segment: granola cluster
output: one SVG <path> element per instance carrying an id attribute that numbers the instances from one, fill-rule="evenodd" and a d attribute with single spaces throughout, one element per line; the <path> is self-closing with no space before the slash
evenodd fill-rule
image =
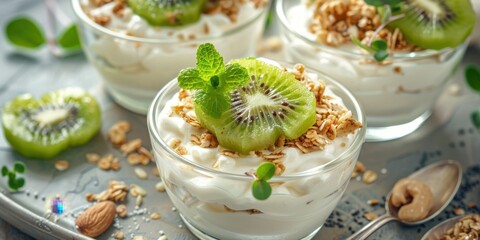
<path id="1" fill-rule="evenodd" d="M 251 153 L 264 160 L 275 164 L 275 175 L 282 175 L 286 168 L 283 162 L 285 155 L 283 151 L 286 147 L 296 148 L 305 153 L 323 150 L 327 144 L 338 137 L 345 136 L 356 131 L 357 129 L 362 127 L 361 123 L 354 119 L 351 112 L 338 104 L 332 103 L 332 96 L 324 95 L 325 85 L 322 83 L 315 82 L 305 77 L 305 67 L 301 64 L 297 64 L 291 73 L 295 75 L 295 78 L 305 84 L 311 92 L 313 92 L 316 98 L 316 122 L 309 130 L 297 139 L 286 139 L 283 135 L 278 138 L 276 143 L 263 151 L 256 151 Z M 193 127 L 204 132 L 200 135 L 196 134 L 191 135 L 191 143 L 204 148 L 218 148 L 219 144 L 214 134 L 211 133 L 204 129 L 194 114 L 191 114 L 193 109 L 193 101 L 189 91 L 185 90 L 181 90 L 178 95 L 179 99 L 179 103 L 172 107 L 172 111 L 169 116 L 180 116 L 186 122 Z M 181 155 L 188 154 L 187 150 L 182 144 L 180 139 L 173 139 L 169 144 L 175 151 Z M 222 150 L 219 154 L 235 158 L 240 156 L 238 153 L 230 150 Z M 217 170 L 219 163 L 215 162 L 212 167 Z"/>
<path id="2" fill-rule="evenodd" d="M 382 24 L 381 17 L 375 7 L 367 5 L 363 0 L 316 0 L 311 3 L 314 10 L 313 19 L 307 29 L 316 36 L 316 40 L 320 43 L 336 47 L 345 43 L 351 42 L 351 38 L 355 37 L 359 39 L 365 44 L 370 40 L 374 33 Z M 384 28 L 379 32 L 377 37 L 385 40 L 388 44 L 389 50 L 404 51 L 415 51 L 420 49 L 405 40 L 403 35 L 398 28 L 391 30 Z"/>

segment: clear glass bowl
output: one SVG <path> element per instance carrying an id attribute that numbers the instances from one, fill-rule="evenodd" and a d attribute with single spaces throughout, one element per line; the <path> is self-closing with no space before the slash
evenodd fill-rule
<path id="1" fill-rule="evenodd" d="M 261 201 L 254 199 L 250 189 L 252 178 L 242 173 L 237 174 L 213 169 L 200 164 L 177 154 L 168 144 L 165 139 L 168 133 L 159 130 L 161 123 L 160 114 L 168 102 L 179 90 L 176 79 L 165 86 L 154 99 L 147 115 L 147 123 L 157 165 L 162 179 L 165 184 L 167 193 L 187 226 L 196 236 L 202 239 L 311 239 L 319 230 L 333 210 L 347 187 L 365 137 L 366 128 L 364 127 L 355 132 L 350 145 L 344 147 L 342 152 L 336 157 L 326 157 L 325 164 L 316 166 L 308 170 L 292 175 L 275 176 L 270 181 L 273 187 L 273 193 L 267 200 Z M 346 107 L 352 111 L 354 117 L 365 126 L 364 115 L 359 105 L 351 93 L 344 87 L 337 82 L 324 75 L 306 67 L 309 72 L 315 72 L 323 79 L 336 95 L 342 98 Z M 290 68 L 292 65 L 281 64 Z"/>
<path id="2" fill-rule="evenodd" d="M 300 24 L 308 21 L 299 21 L 303 16 L 307 18 L 308 14 L 295 13 L 295 9 L 304 2 L 293 0 L 276 0 L 276 12 L 280 20 L 282 38 L 286 44 L 289 61 L 297 62 L 301 61 L 322 71 L 338 80 L 353 92 L 364 110 L 368 121 L 366 141 L 382 141 L 396 139 L 412 133 L 430 116 L 434 104 L 455 71 L 465 52 L 467 45 L 464 44 L 454 49 L 447 49 L 440 51 L 426 50 L 418 52 L 398 54 L 393 55 L 381 64 L 374 61 L 371 56 L 360 52 L 332 47 L 316 42 L 314 36 L 306 30 L 306 26 Z"/>
<path id="3" fill-rule="evenodd" d="M 72 4 L 79 21 L 80 36 L 83 48 L 89 60 L 101 75 L 107 90 L 116 102 L 128 109 L 139 113 L 146 114 L 148 108 L 156 93 L 169 81 L 177 76 L 179 70 L 195 65 L 195 57 L 197 46 L 202 43 L 209 42 L 213 43 L 226 61 L 231 59 L 245 57 L 254 55 L 257 42 L 262 35 L 268 10 L 268 4 L 259 11 L 250 17 L 246 21 L 218 34 L 211 34 L 207 37 L 197 38 L 193 40 L 180 40 L 176 37 L 166 38 L 148 38 L 134 37 L 119 33 L 97 24 L 85 14 L 82 8 L 81 0 L 72 0 Z"/>

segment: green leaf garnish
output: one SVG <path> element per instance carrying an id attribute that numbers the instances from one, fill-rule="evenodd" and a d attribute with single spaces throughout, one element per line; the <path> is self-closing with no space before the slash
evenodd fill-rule
<path id="1" fill-rule="evenodd" d="M 26 168 L 25 164 L 22 162 L 15 162 L 14 165 L 14 171 L 18 173 L 24 173 Z"/>
<path id="2" fill-rule="evenodd" d="M 362 43 L 361 42 L 358 38 L 354 37 L 352 37 L 352 42 L 358 46 L 359 47 L 369 52 L 377 62 L 381 62 L 385 60 L 389 55 L 387 50 L 388 46 L 386 41 L 382 40 L 376 40 L 371 43 L 371 46 L 368 46 Z"/>
<path id="3" fill-rule="evenodd" d="M 247 69 L 238 64 L 224 64 L 223 58 L 214 47 L 211 43 L 206 43 L 199 46 L 197 50 L 197 59 L 196 68 L 188 68 L 181 71 L 177 79 L 180 87 L 184 89 L 193 91 L 193 95 L 194 103 L 202 108 L 205 113 L 219 119 L 223 112 L 229 109 L 231 104 L 229 95 L 229 91 L 237 87 L 244 85 L 249 81 L 249 77 Z"/>
<path id="4" fill-rule="evenodd" d="M 252 184 L 252 193 L 255 198 L 259 200 L 264 200 L 268 198 L 271 194 L 272 193 L 272 189 L 269 183 L 268 182 L 273 176 L 275 172 L 275 166 L 273 163 L 269 162 L 264 162 L 258 166 L 255 175 L 256 179 Z"/>
<path id="5" fill-rule="evenodd" d="M 265 162 L 261 164 L 260 164 L 257 169 L 256 172 L 256 177 L 261 180 L 268 180 L 272 178 L 275 172 L 275 166 L 273 163 L 269 162 Z"/>
<path id="6" fill-rule="evenodd" d="M 220 118 L 222 113 L 230 108 L 230 97 L 226 93 L 219 91 L 212 87 L 207 87 L 206 89 L 199 91 L 195 92 L 194 97 L 194 102 L 200 106 L 205 113 L 216 118 Z"/>
<path id="7" fill-rule="evenodd" d="M 257 180 L 253 182 L 252 187 L 252 193 L 255 198 L 259 200 L 265 200 L 271 195 L 272 189 L 270 185 L 267 181 L 263 180 Z"/>
<path id="8" fill-rule="evenodd" d="M 480 110 L 476 111 L 471 114 L 471 118 L 474 125 L 477 129 L 480 129 Z"/>
<path id="9" fill-rule="evenodd" d="M 45 37 L 37 23 L 33 20 L 29 18 L 25 17 L 20 17 L 12 20 L 7 23 L 5 31 L 7 38 L 13 45 L 21 48 L 34 49 L 38 48 L 43 45 L 46 41 Z"/>
<path id="10" fill-rule="evenodd" d="M 80 40 L 78 35 L 77 26 L 74 24 L 72 24 L 64 30 L 60 36 L 59 36 L 57 41 L 60 46 L 66 50 L 73 51 L 78 50 L 82 49 L 81 48 Z"/>
<path id="11" fill-rule="evenodd" d="M 476 68 L 475 66 L 471 65 L 469 66 L 467 66 L 465 70 L 465 78 L 468 85 L 474 90 L 480 93 L 480 68 Z"/>
<path id="12" fill-rule="evenodd" d="M 20 162 L 16 162 L 15 161 L 13 170 L 11 171 L 6 167 L 8 166 L 3 166 L 1 172 L 3 177 L 7 176 L 8 180 L 8 186 L 9 186 L 11 190 L 16 191 L 25 185 L 25 179 L 21 177 L 17 177 L 17 173 L 24 173 L 26 169 L 26 167 L 24 163 Z"/>

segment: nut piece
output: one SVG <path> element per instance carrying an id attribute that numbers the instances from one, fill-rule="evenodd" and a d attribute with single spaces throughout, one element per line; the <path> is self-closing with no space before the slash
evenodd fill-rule
<path id="1" fill-rule="evenodd" d="M 63 171 L 68 169 L 69 167 L 69 162 L 65 160 L 59 160 L 55 162 L 55 168 L 59 171 Z"/>
<path id="2" fill-rule="evenodd" d="M 398 181 L 394 186 L 391 193 L 390 202 L 393 206 L 399 208 L 398 213 L 398 217 L 403 220 L 409 222 L 415 222 L 423 219 L 428 216 L 428 214 L 433 205 L 433 195 L 429 186 L 420 181 L 413 179 L 406 178 Z"/>
<path id="3" fill-rule="evenodd" d="M 117 215 L 122 218 L 125 218 L 127 214 L 127 208 L 124 204 L 120 204 L 122 205 L 117 206 L 116 211 Z"/>
<path id="4" fill-rule="evenodd" d="M 110 201 L 105 201 L 96 204 L 89 208 L 81 214 L 80 214 L 76 220 L 76 226 L 79 232 L 87 236 L 94 238 L 100 235 L 106 231 L 111 225 L 114 219 L 116 212 L 115 204 Z"/>
<path id="5" fill-rule="evenodd" d="M 367 184 L 370 184 L 377 180 L 378 176 L 379 175 L 375 172 L 371 170 L 367 170 L 367 172 L 366 170 L 363 176 L 363 182 Z"/>
<path id="6" fill-rule="evenodd" d="M 140 179 L 144 180 L 148 178 L 148 175 L 146 171 L 140 168 L 135 168 L 134 171 L 137 177 Z"/>

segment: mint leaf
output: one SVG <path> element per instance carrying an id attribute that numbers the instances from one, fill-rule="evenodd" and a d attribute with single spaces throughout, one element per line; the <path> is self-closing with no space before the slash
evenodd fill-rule
<path id="1" fill-rule="evenodd" d="M 211 43 L 207 43 L 199 46 L 197 50 L 197 60 L 196 67 L 199 72 L 201 78 L 205 80 L 209 80 L 212 76 L 217 75 L 224 70 L 224 62 L 222 57 Z"/>
<path id="2" fill-rule="evenodd" d="M 255 198 L 259 200 L 264 200 L 268 198 L 271 194 L 272 193 L 272 189 L 270 185 L 267 181 L 263 180 L 257 180 L 253 182 L 252 187 L 252 193 Z"/>
<path id="3" fill-rule="evenodd" d="M 221 117 L 222 113 L 230 108 L 230 98 L 227 94 L 221 91 L 217 91 L 217 90 L 210 86 L 204 90 L 200 90 L 194 93 L 194 103 L 200 105 L 203 112 L 217 119 Z"/>
<path id="4" fill-rule="evenodd" d="M 233 63 L 235 64 L 227 64 L 224 72 L 220 74 L 221 86 L 221 88 L 227 91 L 231 90 L 237 87 L 244 85 L 250 81 L 249 75 L 247 69 L 237 63 Z"/>
<path id="5" fill-rule="evenodd" d="M 25 179 L 20 177 L 21 178 L 17 178 L 13 183 L 14 183 L 14 188 L 11 188 L 17 190 L 25 185 Z"/>
<path id="6" fill-rule="evenodd" d="M 260 180 L 268 180 L 272 178 L 275 172 L 275 165 L 271 162 L 265 162 L 261 164 L 260 164 L 257 169 L 256 172 L 256 177 Z"/>
<path id="7" fill-rule="evenodd" d="M 24 173 L 26 168 L 25 164 L 21 162 L 15 162 L 14 165 L 14 171 L 18 173 Z"/>
<path id="8" fill-rule="evenodd" d="M 469 65 L 465 70 L 465 77 L 468 84 L 472 89 L 478 92 L 480 92 L 480 69 L 472 65 Z"/>
<path id="9" fill-rule="evenodd" d="M 34 49 L 38 48 L 44 44 L 46 40 L 41 30 L 37 23 L 33 20 L 29 18 L 25 17 L 21 17 L 12 20 L 7 23 L 5 31 L 7 38 L 14 46 L 22 48 Z"/>
<path id="10" fill-rule="evenodd" d="M 72 51 L 81 49 L 81 46 L 78 34 L 77 27 L 75 24 L 71 24 L 69 27 L 62 32 L 57 41 L 61 47 L 67 50 Z"/>
<path id="11" fill-rule="evenodd" d="M 180 87 L 187 90 L 202 89 L 207 85 L 207 82 L 200 77 L 200 72 L 195 68 L 188 68 L 180 71 L 180 73 L 178 77 L 178 82 Z"/>
<path id="12" fill-rule="evenodd" d="M 7 167 L 5 166 L 3 166 L 1 170 L 1 173 L 3 177 L 8 175 L 9 171 Z"/>

